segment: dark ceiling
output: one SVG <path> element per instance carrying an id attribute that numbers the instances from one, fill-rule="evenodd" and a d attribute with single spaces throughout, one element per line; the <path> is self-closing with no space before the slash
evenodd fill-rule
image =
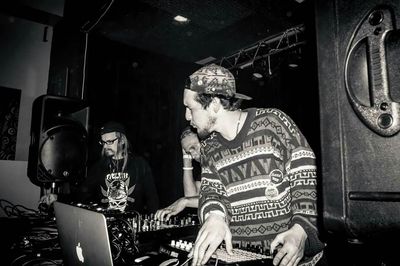
<path id="1" fill-rule="evenodd" d="M 84 28 L 91 33 L 101 34 L 107 38 L 124 44 L 155 53 L 164 55 L 185 62 L 196 62 L 211 56 L 217 59 L 231 54 L 266 37 L 275 35 L 297 25 L 303 24 L 312 18 L 313 7 L 309 0 L 304 1 L 286 0 L 189 0 L 167 0 L 163 1 L 151 0 L 105 0 L 93 2 L 84 8 L 75 6 L 69 13 L 76 17 L 78 10 L 86 10 Z M 180 24 L 172 19 L 177 15 L 181 15 L 190 19 L 190 23 Z"/>

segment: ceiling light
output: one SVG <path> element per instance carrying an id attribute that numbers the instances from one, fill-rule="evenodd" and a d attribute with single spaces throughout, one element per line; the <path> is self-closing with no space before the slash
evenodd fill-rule
<path id="1" fill-rule="evenodd" d="M 178 15 L 174 17 L 174 20 L 181 23 L 185 23 L 189 21 L 189 19 L 185 17 Z"/>
<path id="2" fill-rule="evenodd" d="M 253 78 L 257 80 L 258 79 L 264 78 L 263 77 L 263 75 L 259 72 L 254 72 L 253 74 Z"/>
<path id="3" fill-rule="evenodd" d="M 288 63 L 287 61 L 289 67 L 292 68 L 296 68 L 300 66 L 301 64 L 301 55 L 297 52 L 293 52 L 295 53 L 289 54 L 288 61 Z"/>

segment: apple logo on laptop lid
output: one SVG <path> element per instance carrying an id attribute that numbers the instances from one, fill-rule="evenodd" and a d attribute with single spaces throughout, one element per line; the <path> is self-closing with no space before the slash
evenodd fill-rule
<path id="1" fill-rule="evenodd" d="M 80 242 L 78 242 L 78 245 L 76 247 L 76 253 L 78 258 L 80 262 L 84 263 L 84 260 L 83 251 L 80 245 Z"/>

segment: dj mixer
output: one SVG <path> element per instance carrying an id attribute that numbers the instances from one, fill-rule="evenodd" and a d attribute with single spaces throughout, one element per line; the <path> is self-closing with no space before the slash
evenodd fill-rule
<path id="1" fill-rule="evenodd" d="M 214 253 L 211 257 L 207 265 L 260 265 L 260 264 L 268 266 L 268 265 L 272 265 L 272 255 L 260 254 L 255 252 L 249 251 L 243 249 L 235 248 L 233 250 L 233 254 L 228 254 L 224 246 L 220 246 Z M 194 243 L 190 241 L 180 239 L 178 240 L 171 240 L 168 245 L 164 245 L 160 247 L 159 253 L 168 255 L 172 258 L 177 258 L 185 266 L 184 262 L 189 262 L 188 254 L 189 254 L 193 247 Z"/>

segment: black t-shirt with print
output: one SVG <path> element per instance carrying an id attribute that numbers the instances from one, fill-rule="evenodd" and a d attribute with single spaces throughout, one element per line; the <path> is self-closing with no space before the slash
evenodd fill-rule
<path id="1" fill-rule="evenodd" d="M 158 196 L 151 169 L 147 162 L 142 157 L 138 156 L 130 155 L 127 163 L 126 170 L 122 171 L 123 160 L 115 160 L 108 158 L 103 158 L 90 167 L 87 178 L 79 188 L 79 194 L 77 198 L 82 202 L 89 203 L 89 202 L 101 204 L 109 209 L 121 209 L 127 211 L 135 210 L 141 213 L 153 213 L 158 209 L 159 203 Z"/>

